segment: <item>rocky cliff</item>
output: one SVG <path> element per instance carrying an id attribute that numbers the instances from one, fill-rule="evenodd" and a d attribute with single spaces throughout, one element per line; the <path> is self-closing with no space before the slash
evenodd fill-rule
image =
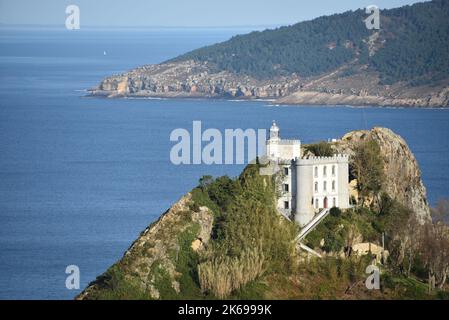
<path id="1" fill-rule="evenodd" d="M 119 75 L 112 76 L 103 80 L 98 87 L 90 90 L 91 95 L 111 97 L 154 97 L 177 98 L 217 98 L 240 99 L 273 99 L 276 104 L 299 105 L 349 105 L 360 106 L 364 105 L 383 106 L 432 107 L 449 107 L 449 88 L 447 79 L 436 84 L 410 87 L 407 83 L 397 83 L 393 85 L 381 85 L 378 74 L 366 71 L 366 66 L 356 67 L 352 65 L 346 65 L 334 71 L 319 77 L 301 78 L 296 75 L 275 78 L 268 80 L 261 80 L 247 75 L 235 74 L 228 71 L 216 71 L 215 67 L 208 63 L 189 60 L 144 66 Z M 358 68 L 356 74 L 346 75 L 348 71 L 354 72 L 354 68 Z"/>
<path id="2" fill-rule="evenodd" d="M 194 211 L 190 206 L 192 202 L 190 192 L 176 203 L 155 222 L 143 231 L 139 237 L 125 253 L 121 260 L 114 265 L 87 287 L 76 299 L 109 299 L 110 289 L 114 291 L 114 298 L 153 299 L 159 299 L 163 290 L 176 294 L 180 294 L 183 274 L 179 271 L 185 271 L 181 265 L 184 261 L 183 256 L 190 248 L 195 252 L 203 249 L 204 245 L 209 241 L 212 230 L 213 216 L 209 209 L 205 207 L 198 208 Z M 127 283 L 126 288 L 122 283 Z"/>
<path id="3" fill-rule="evenodd" d="M 339 153 L 353 155 L 355 147 L 362 141 L 372 139 L 378 143 L 384 163 L 384 169 L 386 180 L 384 186 L 385 190 L 390 196 L 398 201 L 405 206 L 413 210 L 421 219 L 426 220 L 430 218 L 430 212 L 426 194 L 426 189 L 422 181 L 419 166 L 413 154 L 404 139 L 389 129 L 376 127 L 369 131 L 355 131 L 345 134 L 334 146 Z"/>
<path id="4" fill-rule="evenodd" d="M 91 90 L 91 94 L 112 97 L 132 96 L 137 97 L 181 97 L 186 98 L 190 97 L 217 98 L 275 98 L 285 96 L 298 88 L 300 82 L 292 77 L 278 78 L 271 80 L 259 80 L 249 76 L 237 75 L 227 71 L 218 71 L 212 66 L 206 62 L 196 62 L 192 60 L 144 66 L 119 75 L 109 77 L 103 80 L 98 87 Z"/>
<path id="5" fill-rule="evenodd" d="M 268 243 L 279 245 L 288 253 L 289 239 L 294 239 L 295 231 L 293 226 L 285 226 L 286 220 L 279 217 L 270 217 L 271 212 L 263 212 L 267 208 L 274 207 L 274 198 L 271 200 L 273 182 L 265 176 L 259 176 L 257 168 L 247 168 L 235 182 L 225 179 L 213 187 L 213 198 L 220 199 L 218 203 L 227 203 L 217 222 L 217 204 L 210 200 L 204 201 L 208 196 L 196 189 L 182 198 L 155 222 L 145 229 L 120 260 L 94 281 L 79 295 L 76 299 L 145 299 L 204 298 L 203 293 L 198 286 L 197 266 L 201 259 L 210 259 L 211 252 L 206 249 L 216 240 L 210 235 L 230 232 L 231 243 L 236 242 L 238 250 L 247 250 L 244 243 L 253 236 L 244 235 L 254 233 L 254 239 Z M 332 146 L 339 152 L 353 154 L 356 145 L 361 141 L 372 139 L 378 142 L 385 165 L 386 182 L 385 187 L 389 195 L 413 211 L 424 220 L 430 219 L 429 210 L 426 198 L 426 190 L 421 180 L 420 170 L 416 160 L 406 143 L 402 138 L 387 128 L 375 128 L 369 131 L 354 131 L 345 135 Z M 277 280 L 273 280 L 273 288 L 264 290 L 264 297 L 273 298 L 291 298 L 297 291 L 286 297 L 282 287 L 276 286 Z M 234 227 L 228 225 L 223 231 L 218 231 L 228 219 L 234 220 Z M 228 241 L 216 246 L 226 252 L 228 248 L 222 248 Z M 276 248 L 271 249 L 278 255 L 280 250 Z M 284 261 L 286 257 L 280 256 L 279 260 Z M 237 241 L 243 235 L 245 240 Z M 246 222 L 238 221 L 238 216 Z M 264 260 L 270 260 L 266 254 Z M 191 196 L 196 191 L 196 197 Z"/>

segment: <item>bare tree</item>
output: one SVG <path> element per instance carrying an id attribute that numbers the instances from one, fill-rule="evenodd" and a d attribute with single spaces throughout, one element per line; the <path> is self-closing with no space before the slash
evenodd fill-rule
<path id="1" fill-rule="evenodd" d="M 423 259 L 428 271 L 429 291 L 433 290 L 435 287 L 442 288 L 446 282 L 449 271 L 449 227 L 440 221 L 433 224 L 431 223 L 426 224 L 424 231 L 422 245 L 422 250 L 421 248 Z"/>
<path id="2" fill-rule="evenodd" d="M 407 244 L 404 250 L 404 254 L 406 262 L 406 274 L 408 278 L 411 273 L 412 268 L 416 258 L 420 252 L 423 235 L 423 227 L 419 218 L 415 214 L 411 214 L 406 226 L 405 231 L 405 237 L 407 240 Z"/>
<path id="3" fill-rule="evenodd" d="M 439 200 L 436 207 L 431 209 L 432 213 L 432 217 L 434 222 L 443 222 L 447 224 L 449 223 L 449 199 L 442 199 L 440 200 Z"/>
<path id="4" fill-rule="evenodd" d="M 398 220 L 393 226 L 392 233 L 393 231 L 393 240 L 391 250 L 393 263 L 400 271 L 402 273 L 409 277 L 415 261 L 421 250 L 422 246 L 424 227 L 420 222 L 419 218 L 412 211 L 404 222 Z"/>

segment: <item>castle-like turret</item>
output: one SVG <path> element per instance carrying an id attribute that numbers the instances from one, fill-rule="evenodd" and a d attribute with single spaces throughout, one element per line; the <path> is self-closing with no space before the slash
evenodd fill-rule
<path id="1" fill-rule="evenodd" d="M 317 156 L 305 157 L 301 157 L 301 144 L 300 140 L 287 140 L 281 139 L 280 130 L 275 121 L 273 121 L 270 131 L 269 138 L 266 143 L 267 147 L 267 155 L 270 161 L 275 162 L 279 165 L 282 171 L 282 178 L 279 182 L 278 188 L 281 194 L 278 200 L 278 209 L 284 216 L 295 215 L 295 220 L 300 226 L 304 226 L 312 220 L 317 212 L 323 209 L 328 209 L 334 207 L 338 207 L 344 209 L 349 207 L 349 159 L 347 155 L 338 155 L 331 157 L 315 157 Z"/>

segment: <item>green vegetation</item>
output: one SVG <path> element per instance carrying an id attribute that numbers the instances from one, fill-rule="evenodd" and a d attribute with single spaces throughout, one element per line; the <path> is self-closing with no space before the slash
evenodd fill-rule
<path id="1" fill-rule="evenodd" d="M 392 32 L 393 34 L 384 47 L 369 60 L 372 68 L 380 72 L 383 82 L 389 84 L 399 81 L 409 81 L 413 79 L 412 84 L 418 85 L 423 82 L 445 78 L 449 72 L 449 45 L 449 33 L 447 25 L 449 18 L 449 2 L 445 0 L 435 0 L 427 3 L 422 3 L 382 12 L 385 17 L 381 32 Z"/>
<path id="2" fill-rule="evenodd" d="M 335 153 L 330 143 L 323 141 L 320 142 L 315 144 L 305 145 L 305 150 L 312 153 L 316 156 L 323 157 L 332 157 Z"/>
<path id="3" fill-rule="evenodd" d="M 151 299 L 155 290 L 159 299 L 345 299 L 448 299 L 448 294 L 445 288 L 449 267 L 449 229 L 442 223 L 449 215 L 449 202 L 442 202 L 434 209 L 435 223 L 420 224 L 410 209 L 406 208 L 380 189 L 370 189 L 371 194 L 379 200 L 369 207 L 362 206 L 343 211 L 337 208 L 332 208 L 328 217 L 306 237 L 304 244 L 328 254 L 321 259 L 302 259 L 294 251 L 294 239 L 298 231 L 296 225 L 279 216 L 275 207 L 275 177 L 259 176 L 260 164 L 248 166 L 238 178 L 221 177 L 215 179 L 209 176 L 201 177 L 199 186 L 192 191 L 192 200 L 187 211 L 184 207 L 175 214 L 157 238 L 159 242 L 173 241 L 166 251 L 158 251 L 159 255 L 150 253 L 158 244 L 144 244 L 141 250 L 133 251 L 99 277 L 96 282 L 97 288 L 89 297 L 99 299 Z M 380 245 L 383 233 L 385 237 L 385 245 L 390 254 L 387 263 L 382 266 L 381 290 L 369 290 L 365 288 L 366 268 L 374 257 L 370 255 L 359 257 L 350 250 L 354 243 L 370 242 Z M 211 209 L 214 217 L 212 237 L 203 249 L 195 251 L 191 244 L 197 240 L 201 225 L 191 219 L 193 212 L 198 213 L 203 205 Z M 361 149 L 368 148 L 370 155 L 375 146 L 367 142 Z"/>
<path id="4" fill-rule="evenodd" d="M 330 215 L 313 231 L 306 238 L 307 244 L 311 247 L 328 253 L 342 255 L 352 259 L 352 249 L 353 243 L 370 242 L 381 246 L 383 237 L 386 248 L 389 252 L 389 256 L 383 270 L 382 295 L 402 299 L 422 299 L 439 298 L 445 296 L 444 289 L 449 271 L 449 228 L 443 222 L 449 214 L 449 204 L 443 200 L 433 211 L 435 223 L 419 219 L 412 209 L 405 207 L 385 192 L 384 162 L 378 145 L 373 139 L 367 139 L 354 146 L 354 153 L 350 165 L 350 175 L 358 180 L 359 206 L 341 213 L 338 209 L 333 208 Z"/>
<path id="5" fill-rule="evenodd" d="M 268 78 L 296 73 L 303 77 L 319 75 L 336 69 L 356 59 L 361 63 L 369 65 L 371 69 L 379 72 L 382 82 L 389 84 L 399 81 L 409 81 L 413 84 L 444 79 L 449 72 L 449 33 L 447 27 L 449 16 L 449 2 L 442 0 L 435 0 L 430 2 L 420 3 L 395 9 L 381 11 L 381 30 L 376 54 L 370 56 L 367 41 L 368 37 L 375 32 L 367 29 L 364 22 L 367 16 L 364 10 L 359 10 L 318 18 L 314 20 L 276 29 L 236 36 L 225 42 L 195 50 L 173 60 L 182 60 L 191 59 L 211 62 L 219 70 L 226 70 L 240 74 L 246 74 L 259 78 Z"/>
<path id="6" fill-rule="evenodd" d="M 98 277 L 96 281 L 101 284 L 101 290 L 96 290 L 94 298 L 100 300 L 147 300 L 151 299 L 150 295 L 139 287 L 138 283 L 135 279 L 131 278 L 127 278 L 126 275 L 121 268 L 117 265 L 113 265 L 101 276 Z"/>
<path id="7" fill-rule="evenodd" d="M 354 151 L 354 155 L 351 162 L 350 170 L 353 177 L 357 179 L 357 186 L 359 197 L 359 203 L 364 206 L 369 197 L 374 198 L 380 194 L 385 178 L 383 168 L 384 170 L 384 161 L 381 155 L 379 144 L 374 140 L 370 139 L 361 142 L 357 145 Z"/>
<path id="8" fill-rule="evenodd" d="M 193 251 L 191 244 L 195 240 L 198 233 L 199 225 L 194 224 L 186 230 L 178 237 L 179 249 L 176 254 L 176 271 L 180 273 L 179 283 L 180 285 L 180 294 L 185 299 L 197 299 L 201 298 L 201 292 L 198 286 L 198 275 L 197 266 L 199 262 L 199 256 L 197 252 Z M 180 296 L 176 295 L 174 298 L 178 298 Z"/>
<path id="9" fill-rule="evenodd" d="M 213 239 L 200 266 L 200 283 L 203 291 L 218 297 L 224 297 L 265 273 L 274 272 L 278 270 L 290 270 L 293 263 L 294 249 L 293 240 L 297 231 L 295 226 L 279 217 L 275 207 L 275 193 L 274 182 L 272 178 L 259 176 L 259 165 L 249 165 L 238 179 L 221 178 L 211 181 L 206 177 L 200 180 L 209 182 L 205 185 L 200 182 L 200 187 L 194 190 L 194 202 L 201 206 L 214 203 L 216 217 L 213 230 Z"/>
<path id="10" fill-rule="evenodd" d="M 355 238 L 360 237 L 367 242 L 380 242 L 383 233 L 394 234 L 397 226 L 406 223 L 410 217 L 410 210 L 404 207 L 396 201 L 390 199 L 392 204 L 388 210 L 381 213 L 365 208 L 357 208 L 346 210 L 343 214 L 338 208 L 333 208 L 330 215 L 313 231 L 310 233 L 306 239 L 308 245 L 313 248 L 322 248 L 326 252 L 339 252 L 346 246 L 350 246 Z M 324 245 L 321 247 L 321 240 L 324 239 Z"/>
<path id="11" fill-rule="evenodd" d="M 265 258 L 261 250 L 256 247 L 247 249 L 237 257 L 232 257 L 225 255 L 215 257 L 198 265 L 198 271 L 200 283 L 203 292 L 207 293 L 211 293 L 217 297 L 222 299 L 228 296 L 234 291 L 239 289 L 246 284 L 256 279 L 262 275 L 264 271 Z"/>

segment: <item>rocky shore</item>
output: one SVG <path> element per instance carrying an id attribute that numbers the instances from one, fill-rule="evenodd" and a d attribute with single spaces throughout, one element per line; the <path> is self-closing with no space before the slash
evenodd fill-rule
<path id="1" fill-rule="evenodd" d="M 397 83 L 393 85 L 379 85 L 379 76 L 374 72 L 368 71 L 365 66 L 353 65 L 347 65 L 331 73 L 311 78 L 302 78 L 296 75 L 263 80 L 257 79 L 250 76 L 233 74 L 227 71 L 220 71 L 214 66 L 206 62 L 196 62 L 191 60 L 144 66 L 119 75 L 114 75 L 106 78 L 96 87 L 89 91 L 92 96 L 104 96 L 109 98 L 132 97 L 193 98 L 255 99 L 273 99 L 275 104 L 296 105 L 329 105 L 419 107 L 426 107 L 439 108 L 449 107 L 449 85 L 447 81 L 442 81 L 436 85 L 411 86 L 406 83 Z"/>

